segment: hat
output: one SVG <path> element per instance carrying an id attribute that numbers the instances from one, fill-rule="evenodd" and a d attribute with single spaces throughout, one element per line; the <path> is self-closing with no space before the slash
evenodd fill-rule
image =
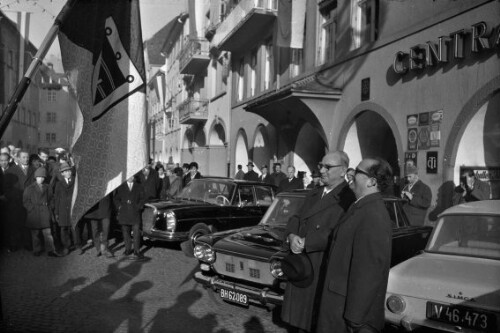
<path id="1" fill-rule="evenodd" d="M 71 168 L 67 162 L 62 162 L 60 166 L 60 171 L 61 173 L 68 170 L 71 170 Z"/>
<path id="2" fill-rule="evenodd" d="M 418 170 L 416 166 L 412 165 L 407 165 L 405 168 L 405 175 L 407 176 L 412 174 L 416 174 L 416 175 L 418 174 Z"/>
<path id="3" fill-rule="evenodd" d="M 264 168 L 268 169 L 268 166 L 264 164 L 265 165 L 262 165 L 261 169 L 265 169 Z"/>
<path id="4" fill-rule="evenodd" d="M 311 177 L 314 178 L 321 177 L 321 175 L 318 170 L 314 169 L 311 174 Z"/>
<path id="5" fill-rule="evenodd" d="M 248 162 L 247 166 L 255 167 L 253 166 L 255 165 L 251 162 Z"/>
<path id="6" fill-rule="evenodd" d="M 311 261 L 306 253 L 295 254 L 291 253 L 281 261 L 281 266 L 283 273 L 292 284 L 297 287 L 303 288 L 308 286 L 313 282 L 314 274 Z"/>
<path id="7" fill-rule="evenodd" d="M 45 168 L 43 167 L 39 167 L 41 168 L 36 169 L 34 176 L 35 178 L 38 177 L 42 177 L 46 178 L 47 177 L 47 173 Z"/>

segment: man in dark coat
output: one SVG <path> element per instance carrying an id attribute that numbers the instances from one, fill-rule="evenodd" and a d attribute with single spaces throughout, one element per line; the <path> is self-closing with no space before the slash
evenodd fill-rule
<path id="1" fill-rule="evenodd" d="M 158 178 L 158 173 L 149 166 L 147 166 L 141 170 L 143 171 L 138 173 L 138 181 L 143 187 L 146 201 L 157 199 L 159 198 L 159 193 L 161 184 Z"/>
<path id="2" fill-rule="evenodd" d="M 275 185 L 278 186 L 280 185 L 281 181 L 287 178 L 286 174 L 281 171 L 281 164 L 279 163 L 274 163 L 273 168 L 274 168 L 274 172 L 271 175 Z"/>
<path id="3" fill-rule="evenodd" d="M 92 231 L 93 241 L 96 251 L 96 256 L 100 257 L 103 252 L 106 257 L 111 259 L 115 255 L 109 250 L 108 241 L 109 232 L 110 228 L 111 206 L 111 194 L 108 194 L 97 203 L 91 208 L 87 212 L 83 218 L 89 219 L 92 227 Z M 102 242 L 100 241 L 102 236 Z"/>
<path id="4" fill-rule="evenodd" d="M 190 180 L 196 179 L 200 179 L 201 177 L 201 175 L 198 170 L 199 169 L 198 164 L 197 162 L 191 162 L 189 165 L 189 171 L 184 177 L 183 184 L 184 182 L 184 187 L 192 181 Z"/>
<path id="5" fill-rule="evenodd" d="M 123 254 L 126 256 L 132 255 L 131 259 L 137 260 L 143 258 L 143 256 L 140 252 L 141 242 L 141 234 L 140 230 L 141 222 L 141 214 L 144 204 L 146 201 L 143 187 L 140 183 L 136 182 L 134 177 L 132 176 L 116 190 L 114 197 L 114 202 L 118 211 L 117 216 L 118 222 L 121 226 L 125 245 L 125 250 Z M 133 234 L 133 253 L 132 250 L 132 244 L 131 231 Z"/>
<path id="6" fill-rule="evenodd" d="M 320 305 L 316 332 L 379 332 L 384 326 L 384 308 L 391 257 L 392 235 L 392 224 L 381 194 L 392 183 L 392 170 L 388 163 L 381 159 L 363 159 L 356 169 L 355 174 L 350 180 L 350 187 L 355 193 L 357 200 L 350 208 L 333 231 L 332 241 Z"/>
<path id="7" fill-rule="evenodd" d="M 288 283 L 285 292 L 282 310 L 282 319 L 293 326 L 309 332 L 313 332 L 318 305 L 317 290 L 322 291 L 321 278 L 324 274 L 322 267 L 325 251 L 329 250 L 329 240 L 332 231 L 346 211 L 356 198 L 343 177 L 349 164 L 349 158 L 344 152 L 336 151 L 329 153 L 322 158 L 321 176 L 325 186 L 313 189 L 306 199 L 298 215 L 293 217 L 287 225 L 287 241 L 290 245 L 291 253 L 306 253 L 312 263 L 313 282 L 307 286 L 297 286 L 292 283 Z"/>
<path id="8" fill-rule="evenodd" d="M 452 199 L 453 205 L 461 204 L 462 203 L 475 201 L 486 200 L 490 199 L 490 195 L 491 189 L 489 184 L 478 179 L 477 178 L 473 170 L 468 170 L 463 173 L 460 181 L 460 185 L 455 188 Z"/>
<path id="9" fill-rule="evenodd" d="M 71 244 L 72 225 L 71 222 L 71 207 L 74 188 L 75 183 L 71 168 L 68 163 L 64 162 L 60 166 L 59 170 L 62 176 L 62 180 L 56 182 L 53 203 L 54 214 L 57 225 L 61 235 L 62 255 L 68 255 Z M 76 242 L 79 244 L 76 244 L 79 249 L 81 254 L 82 245 L 81 242 Z"/>
<path id="10" fill-rule="evenodd" d="M 259 177 L 259 181 L 264 182 L 262 183 L 274 184 L 274 182 L 271 176 L 268 172 L 268 167 L 267 165 L 263 165 L 261 168 L 262 173 Z"/>
<path id="11" fill-rule="evenodd" d="M 280 192 L 293 190 L 296 189 L 303 189 L 304 187 L 303 181 L 295 176 L 295 167 L 293 166 L 289 166 L 287 170 L 288 177 L 280 182 L 278 189 L 278 193 Z"/>
<path id="12" fill-rule="evenodd" d="M 253 169 L 254 165 L 252 162 L 248 162 L 247 166 L 248 170 L 247 174 L 246 172 L 243 178 L 244 180 L 253 181 L 259 181 L 259 174 L 254 171 Z"/>
<path id="13" fill-rule="evenodd" d="M 242 166 L 243 165 L 239 164 L 237 166 L 238 171 L 236 173 L 234 177 L 235 180 L 241 180 L 243 179 L 245 174 L 243 170 L 242 171 Z"/>
<path id="14" fill-rule="evenodd" d="M 423 226 L 424 224 L 427 211 L 431 204 L 432 197 L 432 193 L 429 187 L 418 178 L 418 169 L 412 165 L 407 165 L 405 169 L 405 176 L 407 180 L 407 183 L 401 192 L 401 197 L 407 201 L 403 208 L 408 218 L 411 225 L 418 226 Z"/>

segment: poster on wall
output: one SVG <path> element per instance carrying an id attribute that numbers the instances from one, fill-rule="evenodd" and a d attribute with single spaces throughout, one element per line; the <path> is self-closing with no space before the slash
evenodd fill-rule
<path id="1" fill-rule="evenodd" d="M 430 127 L 430 147 L 439 147 L 440 145 L 440 124 L 431 124 Z"/>
<path id="2" fill-rule="evenodd" d="M 421 126 L 425 126 L 429 125 L 430 121 L 429 115 L 431 114 L 429 112 L 425 112 L 423 113 L 419 113 L 418 118 L 418 125 Z"/>
<path id="3" fill-rule="evenodd" d="M 418 114 L 407 115 L 407 127 L 413 127 L 418 125 Z"/>
<path id="4" fill-rule="evenodd" d="M 428 150 L 430 147 L 430 126 L 420 126 L 418 132 L 418 150 Z"/>
<path id="5" fill-rule="evenodd" d="M 439 124 L 442 122 L 443 118 L 443 110 L 436 110 L 438 111 L 434 111 L 430 112 L 430 116 L 431 124 Z"/>
<path id="6" fill-rule="evenodd" d="M 418 136 L 418 129 L 416 128 L 409 128 L 408 131 L 408 150 L 417 150 Z"/>
<path id="7" fill-rule="evenodd" d="M 438 166 L 438 152 L 436 151 L 428 151 L 426 154 L 426 170 L 428 174 L 437 174 Z"/>
<path id="8" fill-rule="evenodd" d="M 414 166 L 417 166 L 417 161 L 418 153 L 416 152 L 405 152 L 405 156 L 404 163 L 405 161 L 405 166 L 410 164 Z"/>

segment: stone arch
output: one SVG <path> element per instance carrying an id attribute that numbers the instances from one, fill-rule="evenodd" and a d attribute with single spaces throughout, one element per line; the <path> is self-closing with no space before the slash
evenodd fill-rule
<path id="1" fill-rule="evenodd" d="M 252 147 L 250 151 L 250 156 L 255 165 L 254 170 L 259 173 L 261 168 L 264 164 L 268 165 L 271 158 L 271 153 L 269 147 L 270 143 L 268 131 L 264 125 L 260 124 L 256 128 L 254 134 Z"/>
<path id="2" fill-rule="evenodd" d="M 208 144 L 211 146 L 219 146 L 227 144 L 227 140 L 226 135 L 227 132 L 225 124 L 223 120 L 219 118 L 216 118 L 212 123 L 212 124 L 209 131 L 209 139 Z"/>
<path id="3" fill-rule="evenodd" d="M 248 153 L 248 139 L 246 133 L 244 129 L 239 129 L 236 136 L 235 147 L 235 158 L 234 160 L 235 162 L 233 171 L 236 172 L 237 170 L 237 165 L 240 164 L 243 166 L 243 171 L 247 172 L 246 166 L 249 160 Z"/>

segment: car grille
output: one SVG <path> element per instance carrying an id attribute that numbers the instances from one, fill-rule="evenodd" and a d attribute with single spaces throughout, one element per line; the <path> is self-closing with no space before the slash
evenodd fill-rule
<path id="1" fill-rule="evenodd" d="M 150 231 L 153 226 L 157 217 L 157 214 L 155 213 L 155 209 L 146 206 L 142 214 L 143 230 L 148 231 Z"/>
<path id="2" fill-rule="evenodd" d="M 225 254 L 218 252 L 216 261 L 212 266 L 217 273 L 225 276 L 271 286 L 275 280 L 270 271 L 270 264 L 267 262 L 257 261 Z"/>

